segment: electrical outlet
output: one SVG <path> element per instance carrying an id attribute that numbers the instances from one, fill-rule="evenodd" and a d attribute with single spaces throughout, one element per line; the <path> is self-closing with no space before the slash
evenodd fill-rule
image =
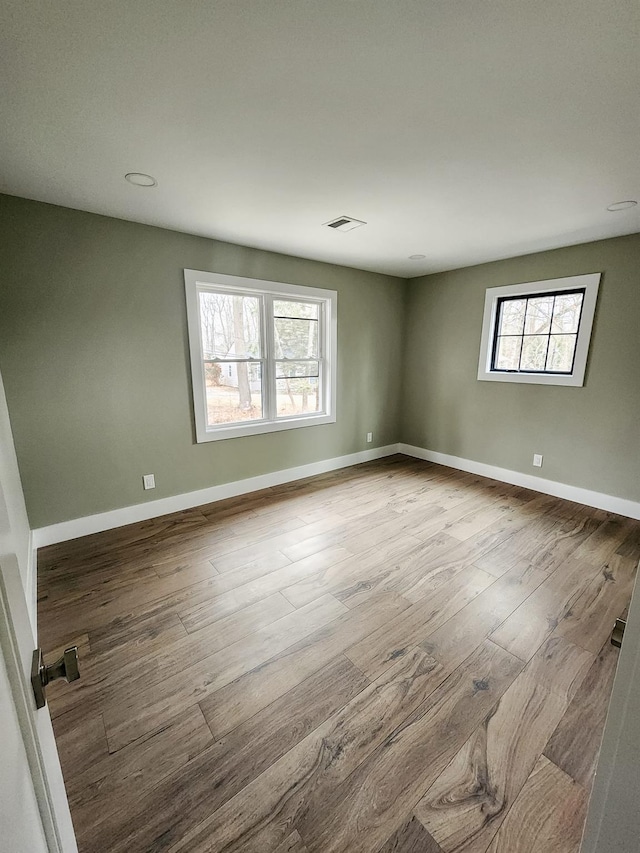
<path id="1" fill-rule="evenodd" d="M 372 432 L 368 432 L 367 435 L 366 439 L 368 443 L 372 442 L 373 436 Z"/>
<path id="2" fill-rule="evenodd" d="M 542 467 L 543 463 L 543 455 L 539 454 L 534 454 L 533 459 L 533 466 L 538 467 Z"/>
<path id="3" fill-rule="evenodd" d="M 156 484 L 155 483 L 155 478 L 154 474 L 143 475 L 143 487 L 145 490 L 154 489 Z"/>

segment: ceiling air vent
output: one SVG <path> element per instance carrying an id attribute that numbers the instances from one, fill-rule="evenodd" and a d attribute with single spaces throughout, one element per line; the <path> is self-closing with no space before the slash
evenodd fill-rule
<path id="1" fill-rule="evenodd" d="M 367 224 L 366 222 L 346 216 L 342 216 L 323 224 L 335 230 L 346 232 Z"/>

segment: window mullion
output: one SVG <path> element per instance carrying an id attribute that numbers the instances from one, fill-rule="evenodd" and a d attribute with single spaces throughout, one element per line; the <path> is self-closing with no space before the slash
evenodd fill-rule
<path id="1" fill-rule="evenodd" d="M 265 400 L 265 415 L 268 420 L 275 420 L 276 416 L 275 349 L 273 311 L 273 295 L 264 293 L 263 300 L 263 312 L 265 360 L 264 396 Z"/>
<path id="2" fill-rule="evenodd" d="M 325 412 L 329 411 L 329 383 L 326 368 L 326 361 L 328 350 L 328 342 L 326 337 L 329 326 L 327 322 L 327 303 L 324 302 L 319 305 L 318 316 L 318 390 L 317 392 L 320 396 L 320 411 Z"/>

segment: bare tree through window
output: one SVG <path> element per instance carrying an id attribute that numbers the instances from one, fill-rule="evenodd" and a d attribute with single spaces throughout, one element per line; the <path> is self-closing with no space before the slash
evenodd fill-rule
<path id="1" fill-rule="evenodd" d="M 508 297 L 498 300 L 498 319 L 494 341 L 492 365 L 493 370 L 514 372 L 571 373 L 573 364 L 584 296 L 584 289 L 561 292 L 550 292 L 519 297 Z"/>

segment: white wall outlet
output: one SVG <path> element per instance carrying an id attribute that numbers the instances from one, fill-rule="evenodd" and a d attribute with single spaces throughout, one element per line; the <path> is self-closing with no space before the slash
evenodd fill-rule
<path id="1" fill-rule="evenodd" d="M 539 454 L 534 454 L 533 457 L 533 466 L 538 467 L 542 467 L 543 463 L 543 455 Z"/>
<path id="2" fill-rule="evenodd" d="M 143 476 L 143 486 L 145 490 L 154 489 L 156 484 L 155 483 L 155 478 L 154 474 L 147 474 Z"/>
<path id="3" fill-rule="evenodd" d="M 373 438 L 373 434 L 372 432 L 368 432 L 366 438 L 366 439 L 368 443 L 372 442 Z"/>

